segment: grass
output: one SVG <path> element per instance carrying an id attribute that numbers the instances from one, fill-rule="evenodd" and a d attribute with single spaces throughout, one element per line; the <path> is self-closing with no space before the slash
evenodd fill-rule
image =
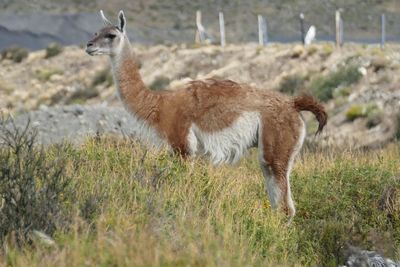
<path id="1" fill-rule="evenodd" d="M 108 138 L 90 139 L 80 147 L 68 146 L 63 155 L 66 177 L 73 177 L 70 190 L 61 193 L 64 202 L 60 213 L 70 215 L 70 224 L 59 228 L 52 236 L 57 245 L 47 246 L 36 243 L 18 248 L 9 239 L 6 252 L 0 255 L 0 259 L 8 265 L 13 266 L 223 266 L 334 266 L 343 262 L 342 248 L 348 243 L 370 249 L 376 249 L 394 258 L 400 259 L 400 182 L 395 179 L 400 173 L 400 144 L 394 144 L 383 150 L 366 152 L 333 150 L 303 153 L 295 165 L 291 180 L 293 193 L 297 208 L 297 214 L 292 225 L 287 227 L 287 218 L 281 214 L 271 211 L 264 189 L 263 179 L 257 163 L 257 155 L 254 151 L 236 167 L 225 166 L 213 167 L 202 159 L 183 161 L 165 151 L 155 153 L 130 140 L 116 140 Z M 386 201 L 383 192 L 396 192 L 394 201 Z M 54 157 L 54 146 L 46 149 L 48 158 Z"/>

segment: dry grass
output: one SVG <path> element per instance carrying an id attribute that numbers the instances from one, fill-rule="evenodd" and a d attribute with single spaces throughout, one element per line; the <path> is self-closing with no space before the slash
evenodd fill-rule
<path id="1" fill-rule="evenodd" d="M 400 258 L 400 217 L 398 212 L 400 208 L 400 186 L 395 177 L 400 174 L 400 145 L 393 145 L 381 151 L 338 151 L 304 152 L 296 163 L 292 177 L 292 186 L 298 212 L 292 225 L 287 227 L 287 218 L 270 210 L 264 189 L 263 179 L 254 153 L 235 167 L 224 166 L 214 167 L 201 159 L 185 162 L 164 152 L 158 153 L 147 151 L 135 142 L 104 139 L 90 139 L 81 148 L 69 147 L 66 163 L 68 175 L 73 177 L 74 195 L 69 198 L 69 214 L 74 214 L 71 225 L 55 233 L 53 237 L 57 245 L 51 248 L 39 244 L 27 245 L 21 250 L 9 243 L 7 253 L 0 256 L 5 264 L 15 266 L 234 266 L 335 266 L 343 260 L 342 249 L 346 243 L 380 251 L 391 257 Z M 381 209 L 379 204 L 388 187 L 397 192 L 389 210 Z"/>

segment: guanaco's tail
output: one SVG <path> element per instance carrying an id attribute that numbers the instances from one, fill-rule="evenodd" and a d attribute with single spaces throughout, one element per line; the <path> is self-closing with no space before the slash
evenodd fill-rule
<path id="1" fill-rule="evenodd" d="M 303 111 L 308 111 L 312 112 L 315 116 L 319 123 L 318 129 L 316 133 L 316 134 L 320 133 L 323 129 L 327 122 L 328 117 L 326 112 L 324 108 L 313 96 L 309 95 L 301 95 L 294 98 L 294 106 L 295 108 L 298 112 Z"/>

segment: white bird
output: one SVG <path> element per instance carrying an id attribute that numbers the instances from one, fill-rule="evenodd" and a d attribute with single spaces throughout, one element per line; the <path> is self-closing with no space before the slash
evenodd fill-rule
<path id="1" fill-rule="evenodd" d="M 305 45 L 309 45 L 310 44 L 315 40 L 316 34 L 316 28 L 313 24 L 309 29 L 305 37 Z"/>

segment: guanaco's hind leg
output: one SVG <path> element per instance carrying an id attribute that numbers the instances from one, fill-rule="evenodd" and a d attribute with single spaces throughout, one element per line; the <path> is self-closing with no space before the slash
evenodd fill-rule
<path id="1" fill-rule="evenodd" d="M 291 219 L 295 214 L 295 209 L 291 194 L 290 184 L 289 180 L 288 163 L 282 162 L 278 160 L 275 160 L 270 163 L 261 162 L 261 167 L 265 180 L 266 185 L 266 189 L 271 206 L 274 209 L 282 208 L 289 216 Z"/>
<path id="2" fill-rule="evenodd" d="M 285 135 L 280 132 L 275 132 L 278 136 L 275 136 L 271 133 L 264 132 L 259 134 L 260 165 L 266 182 L 266 189 L 271 206 L 274 209 L 281 208 L 289 215 L 289 224 L 296 213 L 295 208 L 291 193 L 290 182 L 290 173 L 296 156 L 302 146 L 305 135 L 305 129 L 303 121 L 300 119 L 298 134 L 291 132 Z"/>

